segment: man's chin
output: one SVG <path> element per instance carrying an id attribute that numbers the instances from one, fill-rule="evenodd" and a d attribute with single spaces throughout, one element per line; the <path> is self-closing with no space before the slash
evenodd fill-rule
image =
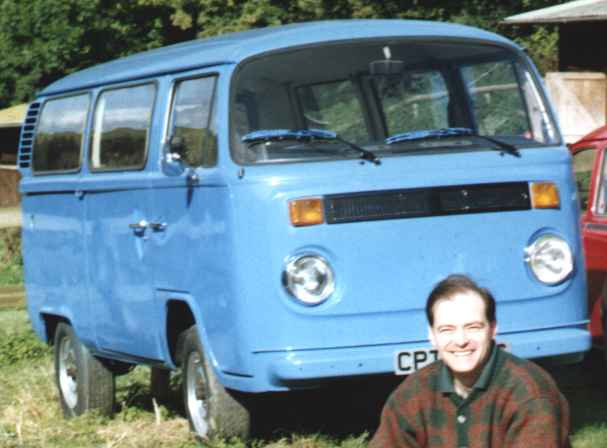
<path id="1" fill-rule="evenodd" d="M 447 365 L 451 371 L 455 373 L 464 374 L 472 374 L 478 369 L 479 363 L 477 359 L 472 359 L 466 360 L 459 358 L 454 359 L 450 359 Z"/>

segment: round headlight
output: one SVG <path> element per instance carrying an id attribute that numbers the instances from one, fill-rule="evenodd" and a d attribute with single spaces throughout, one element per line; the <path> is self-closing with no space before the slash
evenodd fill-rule
<path id="1" fill-rule="evenodd" d="M 305 255 L 289 260 L 283 273 L 283 282 L 288 292 L 294 297 L 304 303 L 310 305 L 316 305 L 326 300 L 334 290 L 334 276 L 333 271 L 327 261 L 320 256 L 312 255 Z"/>
<path id="2" fill-rule="evenodd" d="M 567 278 L 573 270 L 573 256 L 569 246 L 566 241 L 555 235 L 545 234 L 540 236 L 529 246 L 525 250 L 525 260 L 528 264 L 536 278 L 541 282 L 550 285 L 558 284 Z"/>

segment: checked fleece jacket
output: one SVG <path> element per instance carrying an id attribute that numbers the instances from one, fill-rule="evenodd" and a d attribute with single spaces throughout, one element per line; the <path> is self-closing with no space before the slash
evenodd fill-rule
<path id="1" fill-rule="evenodd" d="M 466 448 L 569 448 L 569 408 L 567 402 L 548 373 L 535 364 L 505 352 L 494 345 L 490 357 L 467 399 L 460 398 L 455 392 L 451 375 L 443 363 L 438 361 L 409 376 L 390 396 L 382 412 L 380 426 L 370 443 L 369 448 L 415 448 L 419 447 Z"/>

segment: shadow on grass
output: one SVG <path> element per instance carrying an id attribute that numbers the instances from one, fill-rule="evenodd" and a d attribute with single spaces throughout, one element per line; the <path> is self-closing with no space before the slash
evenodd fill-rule
<path id="1" fill-rule="evenodd" d="M 150 369 L 143 367 L 139 367 L 134 371 L 120 377 L 116 387 L 117 392 L 116 413 L 131 412 L 137 413 L 139 411 L 154 413 L 154 396 L 151 391 L 150 384 Z M 180 375 L 174 372 L 171 376 L 171 383 L 169 389 L 164 397 L 156 397 L 156 403 L 164 408 L 169 416 L 175 415 L 185 417 L 180 390 Z"/>
<path id="2" fill-rule="evenodd" d="M 257 405 L 256 410 L 260 417 L 255 421 L 256 437 L 269 441 L 294 434 L 303 435 L 322 435 L 335 440 L 340 440 L 358 436 L 365 432 L 372 435 L 378 426 L 382 407 L 390 393 L 403 378 L 387 377 L 358 379 L 339 383 L 321 389 L 305 390 L 281 394 L 275 394 L 263 397 Z"/>
<path id="3" fill-rule="evenodd" d="M 603 352 L 597 349 L 592 349 L 581 364 L 570 366 L 561 366 L 550 369 L 560 388 L 569 401 L 571 416 L 572 433 L 591 426 L 601 426 L 607 422 L 607 371 L 605 364 Z"/>
<path id="4" fill-rule="evenodd" d="M 250 404 L 253 415 L 253 438 L 267 442 L 288 438 L 294 434 L 305 436 L 319 435 L 338 441 L 359 436 L 365 432 L 372 436 L 377 427 L 382 407 L 389 394 L 402 379 L 391 376 L 355 379 L 346 382 L 340 381 L 323 388 L 282 393 L 256 395 Z M 592 350 L 581 364 L 548 368 L 569 402 L 571 410 L 572 435 L 586 428 L 604 425 L 607 420 L 607 372 L 602 351 Z M 148 383 L 143 382 L 139 380 L 122 386 L 121 410 L 155 412 Z M 161 403 L 169 415 L 185 417 L 179 385 L 179 378 L 173 378 L 169 398 Z"/>
<path id="5" fill-rule="evenodd" d="M 337 441 L 359 436 L 365 432 L 372 434 L 377 427 L 382 407 L 389 394 L 402 379 L 390 376 L 375 378 L 366 378 L 347 381 L 340 381 L 319 389 L 302 390 L 283 393 L 261 394 L 250 397 L 249 404 L 253 417 L 253 439 L 270 442 L 285 438 L 289 439 L 292 435 L 305 436 L 322 436 Z M 145 372 L 138 371 L 132 379 L 128 378 L 130 374 L 122 378 L 117 386 L 118 398 L 116 412 L 128 419 L 143 412 L 154 413 L 153 398 Z M 180 388 L 180 378 L 173 377 L 167 399 L 159 403 L 169 415 L 186 418 Z"/>

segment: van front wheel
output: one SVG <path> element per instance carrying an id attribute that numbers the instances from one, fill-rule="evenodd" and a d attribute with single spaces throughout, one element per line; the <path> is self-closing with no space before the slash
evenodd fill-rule
<path id="1" fill-rule="evenodd" d="M 90 410 L 96 410 L 104 415 L 110 415 L 113 411 L 115 395 L 115 383 L 113 373 L 99 360 L 90 354 L 89 350 L 82 344 L 69 324 L 62 322 L 57 325 L 54 340 L 54 358 L 56 383 L 58 388 L 61 406 L 64 414 L 67 418 L 80 415 Z"/>
<path id="2" fill-rule="evenodd" d="M 218 436 L 228 438 L 232 437 L 249 438 L 251 425 L 251 419 L 249 411 L 242 402 L 242 398 L 236 392 L 225 389 L 218 380 L 211 365 L 207 361 L 198 337 L 196 326 L 192 326 L 182 334 L 182 363 L 183 394 L 185 407 L 192 431 L 201 439 L 208 439 Z"/>

